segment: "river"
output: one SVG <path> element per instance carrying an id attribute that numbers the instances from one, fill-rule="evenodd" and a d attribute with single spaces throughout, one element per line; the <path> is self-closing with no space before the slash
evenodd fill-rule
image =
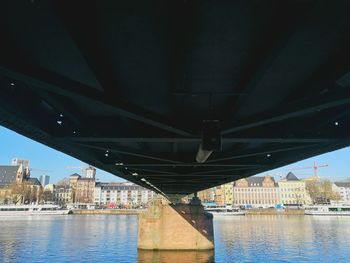
<path id="1" fill-rule="evenodd" d="M 214 219 L 215 247 L 215 252 L 153 252 L 137 250 L 137 216 L 119 215 L 68 215 L 66 216 L 32 216 L 12 218 L 0 217 L 0 262 L 135 262 L 236 262 L 350 262 L 350 217 L 277 216 L 240 216 Z"/>

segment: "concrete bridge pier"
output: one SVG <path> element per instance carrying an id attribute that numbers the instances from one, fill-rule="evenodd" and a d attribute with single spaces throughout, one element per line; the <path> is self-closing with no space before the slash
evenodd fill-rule
<path id="1" fill-rule="evenodd" d="M 138 240 L 138 249 L 153 250 L 214 250 L 213 216 L 211 214 L 204 212 L 204 209 L 200 201 L 197 197 L 194 197 L 190 204 L 171 204 L 163 199 L 158 199 L 154 200 L 147 210 L 139 215 Z"/>

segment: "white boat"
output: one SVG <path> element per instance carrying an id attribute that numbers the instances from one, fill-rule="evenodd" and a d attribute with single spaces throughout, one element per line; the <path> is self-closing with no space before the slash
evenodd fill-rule
<path id="1" fill-rule="evenodd" d="M 315 205 L 313 206 L 309 206 L 305 208 L 305 214 L 308 215 L 316 215 L 335 216 L 350 216 L 350 205 Z"/>
<path id="2" fill-rule="evenodd" d="M 236 216 L 245 215 L 245 212 L 237 208 L 233 208 L 229 206 L 213 206 L 209 207 L 205 207 L 205 211 L 211 213 L 214 217 L 229 216 Z"/>
<path id="3" fill-rule="evenodd" d="M 45 204 L 43 205 L 0 205 L 0 216 L 13 216 L 34 215 L 65 215 L 71 213 L 71 210 L 67 209 L 62 209 L 60 206 L 56 205 L 49 204 Z"/>

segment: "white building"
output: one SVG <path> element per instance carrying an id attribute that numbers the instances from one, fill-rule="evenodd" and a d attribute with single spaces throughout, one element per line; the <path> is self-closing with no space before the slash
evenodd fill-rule
<path id="1" fill-rule="evenodd" d="M 332 186 L 332 190 L 339 193 L 340 197 L 341 197 L 341 201 L 346 203 L 350 203 L 350 182 L 334 182 Z"/>
<path id="2" fill-rule="evenodd" d="M 89 178 L 95 178 L 96 172 L 96 168 L 95 168 L 91 166 L 90 165 L 87 169 L 86 167 L 86 177 Z"/>
<path id="3" fill-rule="evenodd" d="M 128 183 L 96 183 L 95 190 L 94 199 L 95 205 L 107 205 L 114 204 L 117 206 L 130 206 L 134 207 L 147 204 L 154 196 L 154 192 L 153 192 L 142 187 L 134 184 Z"/>

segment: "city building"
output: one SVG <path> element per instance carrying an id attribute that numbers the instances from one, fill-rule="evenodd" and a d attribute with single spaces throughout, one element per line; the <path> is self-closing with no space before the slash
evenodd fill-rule
<path id="1" fill-rule="evenodd" d="M 4 165 L 0 166 L 0 187 L 6 187 L 11 185 L 15 183 L 22 183 L 28 176 L 29 178 L 28 170 L 24 169 L 23 165 Z"/>
<path id="2" fill-rule="evenodd" d="M 81 173 L 87 175 L 84 177 L 76 173 L 72 174 L 69 178 L 70 194 L 71 202 L 74 203 L 89 204 L 94 203 L 95 180 L 96 172 L 96 168 L 92 167 L 93 166 L 89 166 Z"/>
<path id="3" fill-rule="evenodd" d="M 221 184 L 220 186 L 215 187 L 214 190 L 215 194 L 214 199 L 214 203 L 215 201 L 216 205 L 221 205 L 225 204 L 223 202 L 223 192 Z"/>
<path id="4" fill-rule="evenodd" d="M 70 186 L 68 185 L 55 185 L 53 188 L 53 200 L 56 204 L 63 205 L 70 203 L 72 203 L 72 190 Z M 45 194 L 45 191 L 44 192 Z"/>
<path id="5" fill-rule="evenodd" d="M 274 179 L 270 176 L 259 177 L 250 177 L 241 179 L 234 182 L 233 193 L 233 202 L 235 206 L 256 207 L 261 207 L 265 208 L 270 207 L 274 207 L 279 204 L 278 191 L 278 186 Z"/>
<path id="6" fill-rule="evenodd" d="M 75 173 L 71 175 L 70 174 L 69 181 L 69 185 L 71 189 L 71 193 L 72 203 L 75 203 L 76 201 L 76 195 L 77 183 L 80 177 L 81 179 L 81 176 L 79 174 Z"/>
<path id="7" fill-rule="evenodd" d="M 42 186 L 43 187 L 44 187 L 49 184 L 50 180 L 50 176 L 46 175 L 42 175 L 41 177 L 40 175 L 40 182 Z"/>
<path id="8" fill-rule="evenodd" d="M 222 185 L 221 190 L 222 188 L 222 197 L 223 205 L 233 205 L 233 182 L 232 182 Z"/>
<path id="9" fill-rule="evenodd" d="M 76 184 L 75 195 L 75 203 L 80 203 L 89 204 L 94 203 L 94 198 L 95 182 L 95 178 L 81 177 L 77 180 Z"/>
<path id="10" fill-rule="evenodd" d="M 205 203 L 210 202 L 214 202 L 215 198 L 215 188 L 208 188 L 210 189 L 203 190 L 198 192 L 198 197 L 201 201 Z"/>
<path id="11" fill-rule="evenodd" d="M 311 204 L 311 199 L 307 192 L 306 187 L 306 182 L 301 180 L 295 176 L 292 172 L 289 172 L 286 177 L 278 182 L 279 189 L 279 193 L 281 204 L 285 205 L 286 206 L 296 206 L 300 205 Z"/>
<path id="12" fill-rule="evenodd" d="M 96 168 L 95 168 L 91 166 L 90 166 L 86 168 L 86 177 L 89 178 L 95 178 L 96 172 Z"/>
<path id="13" fill-rule="evenodd" d="M 28 169 L 29 171 L 29 160 L 21 159 L 17 158 L 13 158 L 11 161 L 11 165 L 14 166 L 18 166 L 23 165 L 24 170 L 25 169 Z"/>
<path id="14" fill-rule="evenodd" d="M 342 202 L 346 203 L 350 203 L 350 182 L 334 182 L 332 186 L 332 190 L 335 192 L 339 193 L 341 199 L 339 200 Z"/>
<path id="15" fill-rule="evenodd" d="M 31 202 L 39 200 L 40 196 L 42 190 L 41 185 L 37 178 L 31 178 L 28 165 L 30 161 L 24 160 L 20 160 L 16 158 L 12 160 L 12 163 L 17 165 L 4 165 L 0 166 L 0 203 L 15 203 L 15 204 L 27 202 Z"/>
<path id="16" fill-rule="evenodd" d="M 22 182 L 23 178 L 25 178 L 24 170 L 20 168 L 20 166 L 1 165 L 3 166 L 0 166 L 0 204 L 6 203 L 4 204 L 11 203 L 12 201 L 12 188 L 11 186 L 17 182 Z"/>
<path id="17" fill-rule="evenodd" d="M 207 190 L 202 192 L 206 193 L 206 198 L 202 198 L 204 197 L 202 193 L 199 195 L 199 199 L 203 202 L 215 202 L 215 204 L 219 206 L 228 205 L 232 205 L 233 203 L 233 184 L 231 181 L 230 183 L 224 184 Z"/>
<path id="18" fill-rule="evenodd" d="M 95 187 L 94 196 L 94 203 L 97 205 L 108 205 L 136 207 L 146 205 L 153 197 L 155 193 L 149 190 L 137 185 L 130 183 L 103 183 L 97 182 Z"/>

